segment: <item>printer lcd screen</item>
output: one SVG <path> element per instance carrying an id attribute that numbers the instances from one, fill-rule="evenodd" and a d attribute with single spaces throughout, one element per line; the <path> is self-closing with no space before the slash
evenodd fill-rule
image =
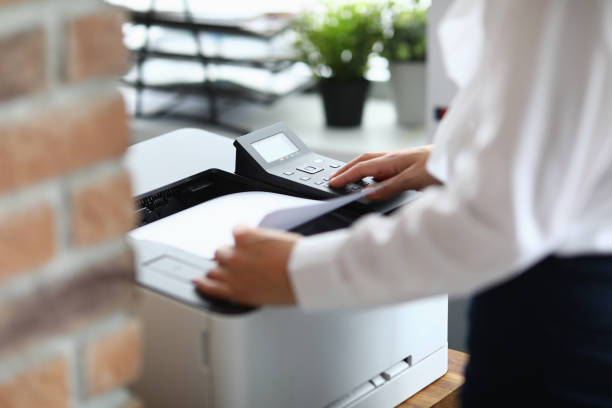
<path id="1" fill-rule="evenodd" d="M 251 145 L 263 158 L 266 162 L 270 163 L 281 158 L 289 155 L 298 151 L 298 147 L 283 133 L 279 133 L 251 144 Z"/>

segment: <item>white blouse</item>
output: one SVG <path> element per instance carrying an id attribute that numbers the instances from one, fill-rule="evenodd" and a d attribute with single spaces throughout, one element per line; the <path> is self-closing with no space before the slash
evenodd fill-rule
<path id="1" fill-rule="evenodd" d="M 294 247 L 289 264 L 290 276 L 300 307 L 313 310 L 385 304 L 445 293 L 456 295 L 477 291 L 510 278 L 552 253 L 563 256 L 612 252 L 612 2 L 604 0 L 577 1 L 571 0 L 509 0 L 505 1 L 459 0 L 452 6 L 438 30 L 448 74 L 460 88 L 435 137 L 435 149 L 428 162 L 428 171 L 446 183 L 443 187 L 429 187 L 421 198 L 387 218 L 377 215 L 366 216 L 349 229 L 304 238 Z"/>

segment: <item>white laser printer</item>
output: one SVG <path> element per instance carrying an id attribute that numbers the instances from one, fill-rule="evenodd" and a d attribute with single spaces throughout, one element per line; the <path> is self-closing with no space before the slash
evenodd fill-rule
<path id="1" fill-rule="evenodd" d="M 295 307 L 267 307 L 253 308 L 203 297 L 194 291 L 191 279 L 206 272 L 213 261 L 176 247 L 150 241 L 133 240 L 137 263 L 137 282 L 142 295 L 139 310 L 145 329 L 144 371 L 135 388 L 148 408 L 165 407 L 266 407 L 392 407 L 402 402 L 447 371 L 447 297 L 443 296 L 381 308 L 320 313 L 306 313 Z M 324 181 L 343 163 L 313 153 L 284 124 L 277 124 L 235 139 L 233 147 L 231 139 L 196 129 L 183 129 L 131 146 L 128 152 L 127 164 L 131 171 L 141 225 L 149 224 L 223 195 L 246 191 L 266 191 L 318 199 L 338 196 L 365 187 L 375 181 L 367 179 L 341 190 L 331 190 Z M 294 230 L 307 235 L 349 225 L 361 215 L 370 211 L 390 212 L 413 197 L 414 192 L 408 192 L 387 202 L 374 204 L 361 200 L 298 227 Z M 205 236 L 207 225 L 193 225 Z"/>

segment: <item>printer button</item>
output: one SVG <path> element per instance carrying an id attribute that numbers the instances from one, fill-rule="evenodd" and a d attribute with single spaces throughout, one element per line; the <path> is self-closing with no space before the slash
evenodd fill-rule
<path id="1" fill-rule="evenodd" d="M 324 184 L 324 181 L 317 181 L 313 184 L 319 185 Z"/>
<path id="2" fill-rule="evenodd" d="M 304 165 L 300 167 L 298 167 L 295 169 L 309 174 L 314 174 L 323 170 L 323 168 L 318 167 L 310 165 Z"/>
<path id="3" fill-rule="evenodd" d="M 329 167 L 334 168 L 338 168 L 342 166 L 339 164 L 330 164 Z"/>
<path id="4" fill-rule="evenodd" d="M 374 385 L 377 388 L 381 386 L 385 383 L 385 379 L 380 375 L 378 375 L 370 380 L 370 383 Z"/>
<path id="5" fill-rule="evenodd" d="M 284 172 L 283 173 L 283 174 L 289 176 L 294 174 L 294 172 L 292 171 L 286 171 Z"/>
<path id="6" fill-rule="evenodd" d="M 310 177 L 301 177 L 300 180 L 305 181 L 307 181 L 311 179 Z"/>
<path id="7" fill-rule="evenodd" d="M 323 177 L 323 181 L 327 181 L 325 182 L 330 181 L 330 178 L 328 177 Z"/>
<path id="8" fill-rule="evenodd" d="M 367 177 L 359 181 L 365 185 L 371 185 L 376 183 L 374 179 L 370 177 Z"/>

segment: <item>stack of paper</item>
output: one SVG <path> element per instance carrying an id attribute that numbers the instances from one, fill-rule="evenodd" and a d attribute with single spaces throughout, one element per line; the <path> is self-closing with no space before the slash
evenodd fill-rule
<path id="1" fill-rule="evenodd" d="M 360 192 L 325 201 L 312 200 L 265 192 L 244 192 L 223 196 L 203 203 L 132 231 L 129 235 L 132 239 L 159 242 L 207 258 L 212 258 L 216 249 L 222 245 L 229 245 L 233 243 L 232 231 L 235 226 L 240 225 L 256 226 L 286 230 L 291 229 L 363 197 L 364 193 Z"/>

